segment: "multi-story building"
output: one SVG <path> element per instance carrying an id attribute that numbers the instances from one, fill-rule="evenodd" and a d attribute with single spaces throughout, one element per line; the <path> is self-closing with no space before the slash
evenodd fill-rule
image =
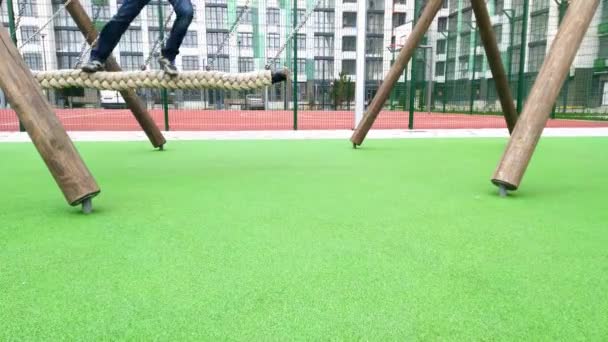
<path id="1" fill-rule="evenodd" d="M 329 94 L 333 83 L 344 75 L 354 80 L 356 62 L 357 0 L 297 0 L 297 12 L 293 8 L 293 2 L 282 0 L 194 0 L 195 15 L 177 61 L 178 67 L 184 70 L 211 69 L 234 72 L 245 72 L 261 69 L 268 65 L 274 68 L 282 67 L 287 61 L 289 69 L 293 69 L 294 49 L 289 39 L 296 24 L 307 21 L 295 35 L 297 45 L 298 95 L 301 105 L 331 108 Z M 412 77 L 419 83 L 434 83 L 435 102 L 466 103 L 471 99 L 494 106 L 496 97 L 469 0 L 446 0 L 426 36 L 415 63 L 415 75 L 409 69 L 401 78 L 396 97 L 403 98 Z M 489 0 L 488 5 L 501 51 L 515 91 L 520 70 L 522 47 L 527 87 L 541 65 L 559 25 L 560 17 L 565 8 L 552 0 L 529 0 L 528 17 L 524 20 L 524 0 Z M 17 33 L 18 45 L 30 40 L 21 50 L 25 61 L 34 70 L 75 68 L 86 48 L 82 36 L 70 16 L 62 9 L 64 0 L 12 0 L 18 23 Z M 367 0 L 366 55 L 366 98 L 371 99 L 411 29 L 416 10 L 421 11 L 425 0 Z M 162 25 L 172 22 L 170 5 L 152 0 L 122 38 L 114 54 L 124 69 L 135 70 L 146 64 L 153 69 L 157 67 L 154 56 L 150 57 L 159 40 Z M 571 99 L 590 85 L 603 90 L 608 69 L 608 6 L 604 1 L 575 62 L 571 77 L 589 82 L 575 82 L 567 98 Z M 182 91 L 171 94 L 171 101 L 180 105 L 210 105 L 231 103 L 231 95 L 211 91 Z M 122 0 L 83 0 L 82 3 L 100 28 L 115 13 Z M 64 91 L 53 96 L 57 104 L 95 103 L 99 97 L 95 91 Z M 267 98 L 279 108 L 290 106 L 292 93 L 283 86 L 276 86 L 268 91 Z M 157 102 L 161 99 L 156 91 L 144 91 L 149 101 Z M 5 0 L 2 9 L 2 21 L 7 27 L 8 19 Z M 55 12 L 56 17 L 49 25 L 45 26 Z"/>

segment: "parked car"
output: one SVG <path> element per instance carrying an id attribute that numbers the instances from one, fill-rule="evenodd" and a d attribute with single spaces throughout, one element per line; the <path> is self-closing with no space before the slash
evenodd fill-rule
<path id="1" fill-rule="evenodd" d="M 245 102 L 245 109 L 248 110 L 263 110 L 265 109 L 263 97 L 260 95 L 252 94 L 248 94 L 250 95 L 246 95 Z"/>

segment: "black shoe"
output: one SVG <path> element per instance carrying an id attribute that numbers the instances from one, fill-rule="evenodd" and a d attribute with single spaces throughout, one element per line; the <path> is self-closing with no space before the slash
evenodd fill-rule
<path id="1" fill-rule="evenodd" d="M 88 73 L 93 73 L 104 70 L 104 65 L 102 62 L 95 60 L 91 60 L 83 65 L 81 68 L 82 71 Z"/>
<path id="2" fill-rule="evenodd" d="M 176 67 L 170 60 L 165 57 L 161 57 L 158 61 L 162 70 L 168 75 L 172 77 L 176 77 L 179 73 L 178 69 Z"/>

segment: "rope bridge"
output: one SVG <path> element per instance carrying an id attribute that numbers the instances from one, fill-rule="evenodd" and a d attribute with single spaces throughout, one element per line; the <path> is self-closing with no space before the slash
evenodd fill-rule
<path id="1" fill-rule="evenodd" d="M 43 88 L 52 89 L 70 88 L 75 87 L 103 90 L 125 90 L 141 88 L 158 89 L 197 89 L 248 90 L 259 89 L 285 80 L 287 76 L 287 71 L 272 72 L 268 70 L 244 73 L 229 73 L 214 71 L 184 71 L 175 77 L 171 77 L 160 71 L 99 72 L 91 74 L 85 73 L 79 70 L 58 70 L 39 72 L 34 70 L 33 75 Z"/>

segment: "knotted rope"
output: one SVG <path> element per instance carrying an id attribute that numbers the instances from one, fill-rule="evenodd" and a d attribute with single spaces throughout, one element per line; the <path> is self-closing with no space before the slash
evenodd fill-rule
<path id="1" fill-rule="evenodd" d="M 141 88 L 168 89 L 200 89 L 243 90 L 250 90 L 262 88 L 269 86 L 273 83 L 273 74 L 268 70 L 245 73 L 228 73 L 216 71 L 185 71 L 174 77 L 170 77 L 162 71 L 139 71 L 117 72 L 99 72 L 91 74 L 85 73 L 79 70 L 57 70 L 55 71 L 33 72 L 34 76 L 43 88 L 59 89 L 76 87 L 103 90 L 124 90 Z"/>

